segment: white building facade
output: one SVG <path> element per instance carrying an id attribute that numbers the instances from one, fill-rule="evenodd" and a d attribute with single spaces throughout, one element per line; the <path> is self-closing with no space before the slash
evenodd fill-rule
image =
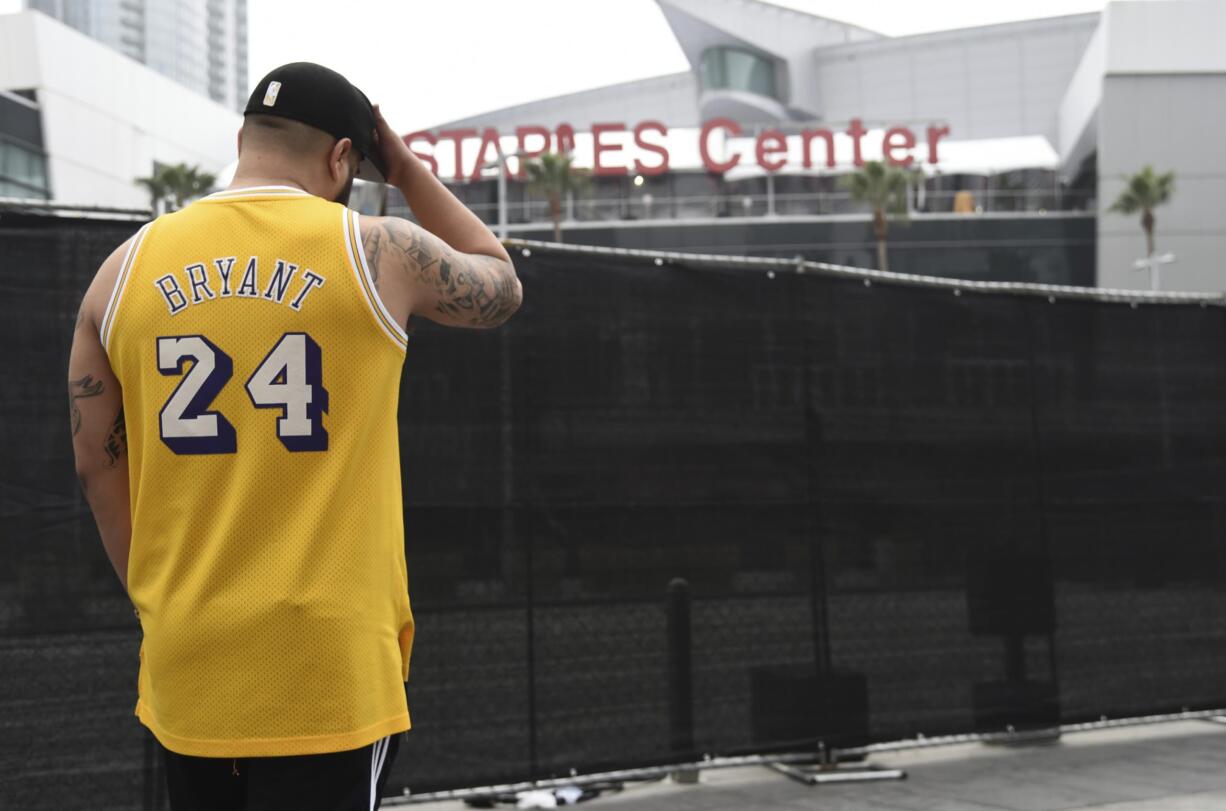
<path id="1" fill-rule="evenodd" d="M 0 16 L 0 197 L 43 199 L 66 205 L 149 208 L 149 194 L 135 183 L 136 178 L 150 176 L 156 164 L 184 163 L 218 174 L 234 159 L 241 115 L 43 14 L 29 11 Z"/>

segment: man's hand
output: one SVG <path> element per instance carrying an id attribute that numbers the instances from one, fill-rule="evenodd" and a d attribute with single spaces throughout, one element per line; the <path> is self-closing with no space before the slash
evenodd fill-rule
<path id="1" fill-rule="evenodd" d="M 402 189 L 409 183 L 417 172 L 428 171 L 419 159 L 413 153 L 401 137 L 397 135 L 382 115 L 378 104 L 373 104 L 373 108 L 376 120 L 376 129 L 379 147 L 387 172 L 386 177 L 387 183 Z"/>

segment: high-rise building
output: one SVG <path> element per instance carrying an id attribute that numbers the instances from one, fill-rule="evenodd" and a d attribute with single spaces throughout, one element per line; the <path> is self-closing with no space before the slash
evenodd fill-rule
<path id="1" fill-rule="evenodd" d="M 247 98 L 247 0 L 25 0 L 27 7 L 49 15 L 136 60 L 171 79 L 232 109 L 241 109 Z"/>

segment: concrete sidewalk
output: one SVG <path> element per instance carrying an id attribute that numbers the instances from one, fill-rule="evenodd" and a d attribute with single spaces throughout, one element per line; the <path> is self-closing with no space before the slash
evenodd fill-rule
<path id="1" fill-rule="evenodd" d="M 907 779 L 805 786 L 761 766 L 704 771 L 697 785 L 680 785 L 667 780 L 627 785 L 626 789 L 582 804 L 592 811 L 671 811 L 695 809 L 722 811 L 783 808 L 828 811 L 1162 811 L 1226 811 L 1226 725 L 1192 720 L 1065 734 L 1060 741 L 1043 745 L 1005 746 L 972 743 L 875 755 L 871 763 L 906 770 Z M 467 808 L 461 801 L 418 805 L 424 811 L 460 811 Z"/>

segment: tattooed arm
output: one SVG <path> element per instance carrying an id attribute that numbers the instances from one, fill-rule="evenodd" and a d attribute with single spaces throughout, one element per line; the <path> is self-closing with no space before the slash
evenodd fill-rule
<path id="1" fill-rule="evenodd" d="M 508 258 L 457 251 L 441 239 L 420 226 L 402 218 L 362 216 L 361 220 L 362 240 L 377 291 L 384 304 L 401 325 L 406 325 L 409 315 L 418 315 L 444 325 L 473 328 L 488 328 L 502 325 L 518 308 L 522 300 L 522 287 Z"/>
<path id="2" fill-rule="evenodd" d="M 126 249 L 126 243 L 103 263 L 83 300 L 77 317 L 68 369 L 68 413 L 77 474 L 96 521 L 106 553 L 126 591 L 126 571 L 131 532 L 126 432 L 122 407 L 122 393 L 100 340 L 98 328 L 108 292 L 112 289 L 123 253 Z"/>
<path id="3" fill-rule="evenodd" d="M 451 327 L 488 328 L 503 324 L 522 303 L 522 287 L 507 251 L 487 226 L 448 190 L 393 132 L 376 107 L 379 146 L 387 168 L 387 180 L 401 191 L 420 224 L 396 217 L 361 217 L 362 240 L 380 298 L 394 318 L 404 326 L 412 313 Z"/>

